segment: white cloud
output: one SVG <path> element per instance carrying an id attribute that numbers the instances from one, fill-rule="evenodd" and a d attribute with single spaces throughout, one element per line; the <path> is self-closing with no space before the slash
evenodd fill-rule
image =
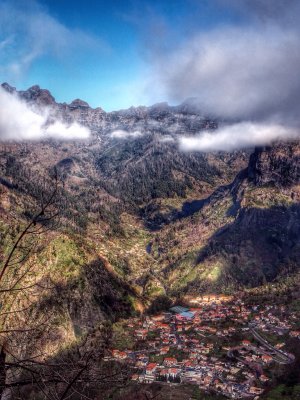
<path id="1" fill-rule="evenodd" d="M 204 112 L 226 118 L 235 118 L 252 119 L 269 117 L 276 114 L 291 116 L 299 113 L 300 83 L 298 72 L 300 67 L 300 37 L 298 32 L 278 27 L 269 27 L 261 29 L 238 27 L 236 28 L 225 28 L 211 32 L 200 34 L 184 44 L 181 48 L 161 59 L 153 79 L 165 92 L 166 97 L 172 101 L 180 101 L 192 97 L 197 97 L 200 106 Z"/>
<path id="2" fill-rule="evenodd" d="M 33 0 L 24 1 L 20 0 L 9 1 L 5 0 L 0 2 L 0 52 L 1 64 L 0 71 L 7 76 L 8 80 L 17 78 L 26 72 L 36 59 L 45 55 L 49 55 L 62 61 L 73 60 L 80 54 L 90 49 L 96 50 L 97 49 L 106 50 L 107 46 L 103 41 L 77 29 L 69 28 L 48 13 L 47 9 L 41 6 L 37 1 Z"/>
<path id="3" fill-rule="evenodd" d="M 163 143 L 168 143 L 173 142 L 176 140 L 170 135 L 164 135 L 165 136 L 161 136 L 159 139 L 159 141 Z"/>
<path id="4" fill-rule="evenodd" d="M 0 116 L 0 140 L 37 140 L 51 138 L 68 140 L 79 139 L 87 139 L 91 133 L 87 128 L 75 123 L 67 125 L 62 122 L 57 120 L 51 123 L 48 122 L 48 119 L 50 110 L 45 109 L 39 113 L 31 109 L 26 103 L 22 101 L 15 95 L 10 94 L 1 88 L 0 89 L 0 107 L 1 111 Z M 53 115 L 51 115 L 52 120 Z"/>
<path id="5" fill-rule="evenodd" d="M 300 63 L 300 3 L 296 0 L 279 0 L 275 7 L 270 0 L 218 0 L 219 4 L 223 3 L 228 9 L 232 8 L 241 12 L 242 17 L 240 21 L 230 25 L 221 24 L 205 30 L 195 29 L 178 44 L 167 50 L 158 51 L 154 43 L 151 58 L 151 69 L 148 75 L 146 88 L 150 98 L 159 97 L 174 103 L 179 103 L 189 98 L 193 98 L 193 105 L 197 105 L 201 113 L 226 121 L 228 125 L 214 132 L 207 132 L 195 137 L 181 137 L 180 142 L 181 148 L 191 151 L 225 150 L 268 143 L 278 137 L 282 139 L 296 136 L 297 126 L 300 131 L 300 81 L 299 77 Z"/>
<path id="6" fill-rule="evenodd" d="M 258 145 L 264 145 L 278 139 L 289 139 L 299 137 L 299 129 L 294 128 L 270 122 L 270 123 L 241 122 L 236 124 L 221 127 L 216 131 L 206 131 L 196 136 L 182 136 L 179 140 L 179 146 L 182 151 L 200 151 L 204 152 L 215 151 L 229 151 L 242 148 L 252 147 Z"/>
<path id="7" fill-rule="evenodd" d="M 139 131 L 132 131 L 132 132 L 120 129 L 116 130 L 114 130 L 110 135 L 111 138 L 120 139 L 134 138 L 141 137 L 143 134 Z"/>
<path id="8" fill-rule="evenodd" d="M 44 131 L 44 135 L 62 140 L 62 139 L 66 140 L 87 139 L 89 138 L 90 134 L 90 133 L 89 129 L 75 122 L 69 125 L 64 124 L 60 121 L 55 121 L 55 122 L 47 127 Z"/>

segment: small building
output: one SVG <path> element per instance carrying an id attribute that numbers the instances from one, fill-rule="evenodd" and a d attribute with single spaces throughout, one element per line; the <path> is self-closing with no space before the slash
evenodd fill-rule
<path id="1" fill-rule="evenodd" d="M 249 393 L 257 395 L 260 395 L 263 391 L 263 389 L 257 387 L 251 386 L 249 390 Z"/>
<path id="2" fill-rule="evenodd" d="M 127 356 L 126 352 L 121 351 L 114 349 L 113 351 L 112 349 L 112 354 L 113 358 L 123 360 L 127 358 Z"/>
<path id="3" fill-rule="evenodd" d="M 155 363 L 149 363 L 146 368 L 146 374 L 149 375 L 153 375 L 157 367 L 157 364 Z"/>
<path id="4" fill-rule="evenodd" d="M 269 363 L 273 360 L 272 356 L 265 354 L 263 356 L 262 354 L 262 358 L 261 356 L 263 362 L 265 363 Z"/>
<path id="5" fill-rule="evenodd" d="M 261 375 L 259 379 L 260 379 L 260 381 L 264 383 L 268 381 L 270 379 L 265 375 Z"/>
<path id="6" fill-rule="evenodd" d="M 134 374 L 131 376 L 131 380 L 134 381 L 138 381 L 139 379 L 139 375 L 138 374 Z"/>
<path id="7" fill-rule="evenodd" d="M 173 357 L 169 357 L 165 358 L 163 362 L 164 364 L 164 365 L 168 366 L 172 366 L 177 364 L 177 359 Z"/>
<path id="8" fill-rule="evenodd" d="M 174 378 L 178 376 L 180 374 L 181 370 L 178 368 L 169 368 L 168 372 L 169 376 Z"/>
<path id="9" fill-rule="evenodd" d="M 242 343 L 243 346 L 247 347 L 251 345 L 251 342 L 248 340 L 243 340 Z"/>
<path id="10" fill-rule="evenodd" d="M 147 336 L 148 331 L 145 329 L 139 329 L 135 331 L 136 338 L 137 337 L 141 339 L 145 339 Z"/>
<path id="11" fill-rule="evenodd" d="M 167 377 L 168 375 L 168 369 L 167 368 L 163 368 L 165 369 L 161 369 L 159 372 L 159 375 L 162 376 Z"/>
<path id="12" fill-rule="evenodd" d="M 168 353 L 170 348 L 169 346 L 165 346 L 160 349 L 160 354 L 163 355 Z"/>

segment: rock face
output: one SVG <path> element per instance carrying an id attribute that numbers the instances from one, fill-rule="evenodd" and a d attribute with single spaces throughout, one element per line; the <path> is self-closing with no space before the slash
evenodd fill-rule
<path id="1" fill-rule="evenodd" d="M 16 92 L 16 88 L 11 86 L 8 83 L 4 82 L 6 83 L 2 83 L 2 85 L 1 85 L 3 89 L 9 93 L 11 93 L 11 94 L 15 92 Z"/>
<path id="2" fill-rule="evenodd" d="M 291 143 L 281 143 L 280 145 L 259 149 L 255 149 L 255 152 L 251 156 L 248 169 L 249 179 L 253 181 L 256 185 L 264 185 L 269 184 L 287 186 L 300 181 L 300 152 L 298 143 L 289 142 Z"/>
<path id="3" fill-rule="evenodd" d="M 76 99 L 72 101 L 69 106 L 71 109 L 82 108 L 89 108 L 89 104 L 86 102 L 80 99 Z"/>
<path id="4" fill-rule="evenodd" d="M 31 87 L 27 90 L 18 92 L 19 96 L 23 99 L 31 103 L 35 103 L 39 106 L 50 106 L 56 104 L 54 98 L 49 91 L 45 89 L 42 89 L 37 85 Z"/>

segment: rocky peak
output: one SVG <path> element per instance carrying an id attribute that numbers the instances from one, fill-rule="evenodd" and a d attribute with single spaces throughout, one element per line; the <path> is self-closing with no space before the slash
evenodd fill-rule
<path id="1" fill-rule="evenodd" d="M 48 90 L 44 89 L 41 89 L 38 85 L 34 85 L 27 90 L 25 91 L 21 91 L 19 92 L 19 96 L 25 100 L 31 102 L 35 102 L 39 105 L 46 105 L 46 106 L 55 104 L 55 99 Z"/>
<path id="2" fill-rule="evenodd" d="M 71 109 L 82 108 L 88 108 L 90 107 L 88 103 L 80 99 L 76 99 L 72 101 L 69 106 Z"/>
<path id="3" fill-rule="evenodd" d="M 11 94 L 16 92 L 16 88 L 11 86 L 8 83 L 4 82 L 6 83 L 2 83 L 1 86 L 3 89 L 9 93 L 11 93 Z"/>

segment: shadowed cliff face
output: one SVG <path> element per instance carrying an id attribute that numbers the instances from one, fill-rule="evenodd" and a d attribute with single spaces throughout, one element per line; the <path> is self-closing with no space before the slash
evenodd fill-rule
<path id="1" fill-rule="evenodd" d="M 152 246 L 152 253 L 163 266 L 163 279 L 168 282 L 172 291 L 213 291 L 236 290 L 237 288 L 257 286 L 273 280 L 282 275 L 293 272 L 299 268 L 300 244 L 300 200 L 299 141 L 288 143 L 278 143 L 272 147 L 258 149 L 251 155 L 248 168 L 238 174 L 232 184 L 218 188 L 200 207 L 192 216 L 177 222 L 177 229 L 168 226 L 160 233 Z"/>
<path id="2" fill-rule="evenodd" d="M 294 184 L 298 184 L 300 180 L 300 151 L 298 142 L 292 142 L 288 143 L 282 143 L 273 147 L 269 147 L 262 149 L 257 148 L 250 158 L 248 169 L 248 177 L 249 181 L 253 181 L 255 185 L 259 186 L 268 185 L 287 187 Z"/>
<path id="3" fill-rule="evenodd" d="M 220 229 L 209 239 L 208 244 L 199 254 L 196 263 L 212 265 L 218 261 L 221 265 L 219 275 L 215 281 L 210 284 L 206 282 L 206 287 L 217 288 L 221 290 L 227 285 L 238 288 L 261 285 L 276 278 L 280 274 L 292 273 L 299 267 L 300 247 L 300 204 L 298 203 L 289 207 L 275 206 L 265 209 L 250 208 L 241 210 L 237 219 L 230 225 Z M 191 288 L 202 284 L 196 281 L 191 284 Z"/>
<path id="4" fill-rule="evenodd" d="M 43 310 L 47 309 L 49 313 L 60 310 L 60 314 L 70 319 L 75 336 L 79 337 L 89 331 L 96 328 L 102 322 L 106 320 L 113 321 L 130 316 L 134 310 L 130 301 L 130 295 L 133 299 L 135 294 L 128 284 L 120 279 L 106 268 L 104 261 L 98 258 L 85 265 L 82 266 L 78 275 L 63 283 L 57 280 L 50 295 L 41 299 L 39 307 Z"/>

